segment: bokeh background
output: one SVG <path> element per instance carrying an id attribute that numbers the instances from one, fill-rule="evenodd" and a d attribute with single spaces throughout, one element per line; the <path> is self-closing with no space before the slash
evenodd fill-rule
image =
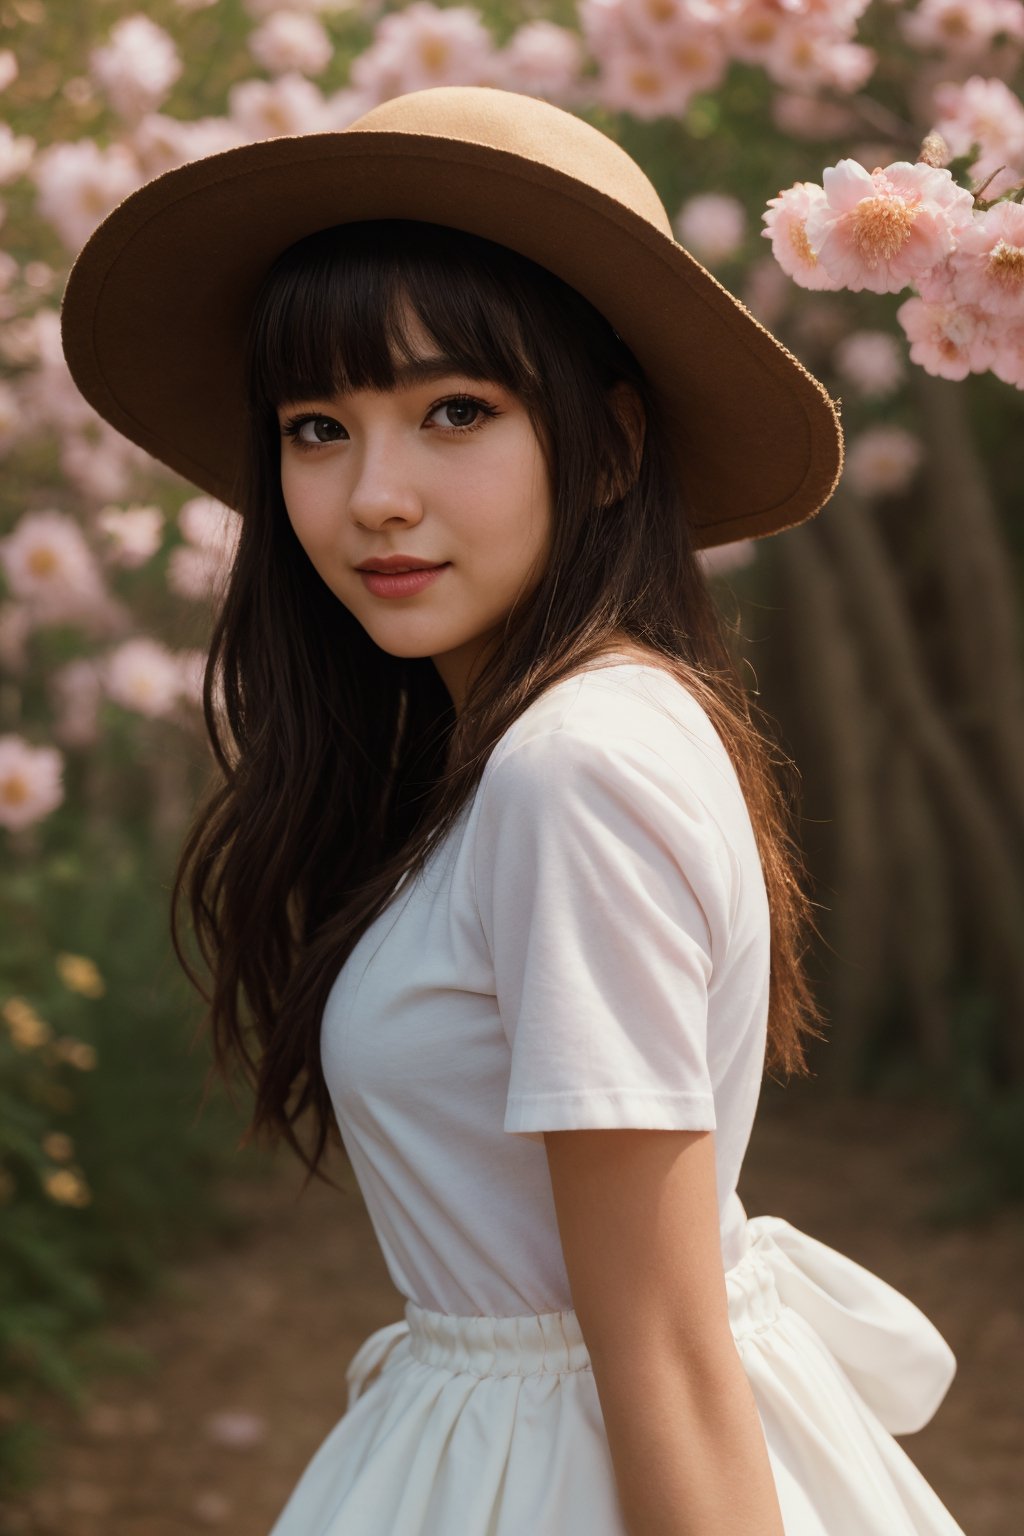
<path id="1" fill-rule="evenodd" d="M 935 1422 L 906 1446 L 972 1536 L 1010 1536 L 1024 1506 L 1024 1233 L 1024 660 L 1020 639 L 1024 558 L 1024 5 L 1014 0 L 504 0 L 473 5 L 316 0 L 0 0 L 0 1510 L 0 1531 L 71 1536 L 266 1531 L 307 1458 L 344 1407 L 344 1365 L 367 1331 L 400 1315 L 345 1160 L 299 1198 L 300 1172 L 284 1153 L 240 1144 L 248 1096 L 203 1091 L 207 1062 L 200 1007 L 171 954 L 167 904 L 176 855 L 193 805 L 212 770 L 200 709 L 207 638 L 235 540 L 235 517 L 119 436 L 76 393 L 59 350 L 59 303 L 72 258 L 104 215 L 147 178 L 196 157 L 269 136 L 344 127 L 379 100 L 433 84 L 484 84 L 541 95 L 619 139 L 653 177 L 680 238 L 842 399 L 849 454 L 841 490 L 818 518 L 782 536 L 723 547 L 705 557 L 752 691 L 800 773 L 796 808 L 821 928 L 807 957 L 831 1024 L 808 1083 L 767 1086 L 742 1188 L 749 1209 L 782 1213 L 904 1288 L 937 1321 L 960 1357 L 960 1374 Z"/>

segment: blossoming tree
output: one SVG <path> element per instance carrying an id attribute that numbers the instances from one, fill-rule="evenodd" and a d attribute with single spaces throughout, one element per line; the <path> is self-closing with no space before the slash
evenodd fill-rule
<path id="1" fill-rule="evenodd" d="M 81 822 L 114 833 L 143 781 L 158 833 L 177 833 L 206 765 L 183 748 L 200 742 L 206 631 L 237 540 L 237 516 L 171 475 L 100 420 L 72 386 L 59 346 L 58 302 L 72 257 L 108 210 L 152 175 L 213 151 L 275 135 L 344 127 L 376 102 L 425 86 L 468 82 L 533 93 L 581 114 L 621 140 L 657 181 L 681 241 L 714 270 L 842 397 L 850 450 L 842 491 L 819 518 L 781 538 L 709 552 L 711 572 L 766 601 L 777 622 L 775 650 L 757 666 L 831 834 L 810 851 L 829 909 L 831 1060 L 863 1074 L 887 1026 L 935 1072 L 957 1081 L 967 1038 L 974 1083 L 1024 1082 L 1024 945 L 1024 721 L 1016 571 L 1021 536 L 1000 510 L 1018 506 L 1024 371 L 1024 3 L 1011 0 L 514 0 L 440 5 L 430 0 L 177 0 L 104 6 L 90 35 L 87 10 L 18 0 L 0 43 L 0 210 L 8 238 L 0 259 L 0 579 L 0 833 L 21 869 L 73 843 Z M 8 1043 L 18 1058 L 49 1048 L 45 1022 L 19 992 L 4 1005 Z M 84 1189 L 75 1168 L 54 1190 Z"/>

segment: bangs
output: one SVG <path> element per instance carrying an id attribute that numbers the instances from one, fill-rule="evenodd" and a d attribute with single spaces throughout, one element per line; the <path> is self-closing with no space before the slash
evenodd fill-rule
<path id="1" fill-rule="evenodd" d="M 423 357 L 409 335 L 409 316 L 415 316 L 431 340 L 430 359 L 443 359 L 452 372 L 499 384 L 526 401 L 539 402 L 542 384 L 536 362 L 528 355 L 521 315 L 514 302 L 518 267 L 531 266 L 549 281 L 558 281 L 533 263 L 484 238 L 417 221 L 377 220 L 336 226 L 308 236 L 283 252 L 267 275 L 255 303 L 249 337 L 248 374 L 251 406 L 258 412 L 274 411 L 284 403 L 364 390 L 391 391 L 401 381 L 399 370 Z"/>

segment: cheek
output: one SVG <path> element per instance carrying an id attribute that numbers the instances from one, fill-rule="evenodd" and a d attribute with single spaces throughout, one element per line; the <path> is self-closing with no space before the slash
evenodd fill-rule
<path id="1" fill-rule="evenodd" d="M 474 509 L 474 518 L 481 548 L 492 563 L 515 564 L 518 577 L 548 544 L 552 517 L 551 499 L 546 464 L 535 442 L 494 467 Z"/>
<path id="2" fill-rule="evenodd" d="M 329 507 L 315 480 L 302 474 L 300 467 L 281 467 L 281 488 L 287 514 L 297 537 L 305 548 L 311 552 L 323 538 L 329 521 Z"/>

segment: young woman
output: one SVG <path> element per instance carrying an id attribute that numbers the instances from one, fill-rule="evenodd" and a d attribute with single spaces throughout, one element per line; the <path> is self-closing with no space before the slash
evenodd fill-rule
<path id="1" fill-rule="evenodd" d="M 185 845 L 179 876 L 213 980 L 209 1016 L 220 1066 L 244 1065 L 256 1089 L 253 1129 L 280 1133 L 315 1173 L 330 1141 L 350 1157 L 405 1314 L 367 1339 L 348 1368 L 348 1406 L 304 1471 L 273 1528 L 273 1536 L 948 1536 L 960 1529 L 892 1437 L 928 1422 L 954 1372 L 950 1351 L 918 1309 L 876 1277 L 776 1217 L 748 1218 L 735 1192 L 765 1065 L 799 1071 L 805 1035 L 821 1022 L 799 962 L 809 911 L 768 740 L 758 732 L 696 550 L 780 531 L 814 514 L 832 492 L 842 453 L 834 407 L 816 381 L 676 244 L 656 193 L 635 163 L 596 129 L 534 98 L 471 87 L 423 91 L 385 103 L 344 132 L 249 145 L 166 174 L 120 205 L 83 250 L 64 296 L 64 349 L 83 392 L 122 431 L 243 514 L 241 537 L 212 640 L 205 709 L 220 776 Z"/>

